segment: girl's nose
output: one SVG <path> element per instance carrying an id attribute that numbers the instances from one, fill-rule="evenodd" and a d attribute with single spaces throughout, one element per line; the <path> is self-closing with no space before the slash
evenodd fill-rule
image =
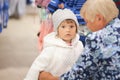
<path id="1" fill-rule="evenodd" d="M 66 31 L 70 31 L 70 27 L 68 27 L 67 26 Z"/>

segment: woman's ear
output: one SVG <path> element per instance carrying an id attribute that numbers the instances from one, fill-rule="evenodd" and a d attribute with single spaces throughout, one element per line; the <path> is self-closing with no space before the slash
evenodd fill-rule
<path id="1" fill-rule="evenodd" d="M 106 23 L 106 21 L 103 15 L 97 14 L 96 17 L 97 23 L 100 28 L 101 28 L 105 27 Z"/>
<path id="2" fill-rule="evenodd" d="M 104 21 L 104 17 L 102 15 L 98 14 L 96 15 L 97 21 Z"/>

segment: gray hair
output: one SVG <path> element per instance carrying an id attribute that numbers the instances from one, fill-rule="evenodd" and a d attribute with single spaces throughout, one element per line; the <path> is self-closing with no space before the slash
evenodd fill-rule
<path id="1" fill-rule="evenodd" d="M 80 11 L 81 16 L 84 18 L 85 18 L 90 21 L 93 22 L 97 14 L 99 14 L 103 16 L 107 22 L 108 22 L 114 18 L 118 16 L 119 12 L 119 11 L 114 2 L 112 1 L 114 0 L 87 0 L 83 6 Z"/>

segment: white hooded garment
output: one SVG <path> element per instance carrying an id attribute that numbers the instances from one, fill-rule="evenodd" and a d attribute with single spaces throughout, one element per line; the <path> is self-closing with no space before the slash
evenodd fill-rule
<path id="1" fill-rule="evenodd" d="M 57 33 L 53 32 L 49 34 L 44 38 L 44 47 L 41 53 L 40 54 L 33 63 L 26 76 L 24 80 L 38 80 L 39 72 L 44 71 L 50 72 L 51 74 L 55 76 L 59 76 L 71 69 L 72 66 L 78 58 L 80 54 L 81 54 L 83 50 L 83 46 L 81 41 L 79 41 L 79 35 L 76 35 L 75 39 L 72 40 L 72 45 L 70 46 L 65 42 L 61 39 L 57 37 L 56 38 L 56 34 Z"/>

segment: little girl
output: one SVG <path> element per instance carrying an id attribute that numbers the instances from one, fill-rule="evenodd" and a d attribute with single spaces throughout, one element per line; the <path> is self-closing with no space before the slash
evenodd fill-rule
<path id="1" fill-rule="evenodd" d="M 54 32 L 51 33 L 46 36 L 45 35 L 43 49 L 39 56 L 36 59 L 33 63 L 30 69 L 29 70 L 27 75 L 24 80 L 38 80 L 38 77 L 40 73 L 44 71 L 49 72 L 53 75 L 55 76 L 59 76 L 64 73 L 70 70 L 72 66 L 78 58 L 83 50 L 83 46 L 81 41 L 79 41 L 79 35 L 77 34 L 78 30 L 78 25 L 79 25 L 76 17 L 72 11 L 68 9 L 59 9 L 55 12 L 54 12 L 52 17 L 54 28 Z"/>

